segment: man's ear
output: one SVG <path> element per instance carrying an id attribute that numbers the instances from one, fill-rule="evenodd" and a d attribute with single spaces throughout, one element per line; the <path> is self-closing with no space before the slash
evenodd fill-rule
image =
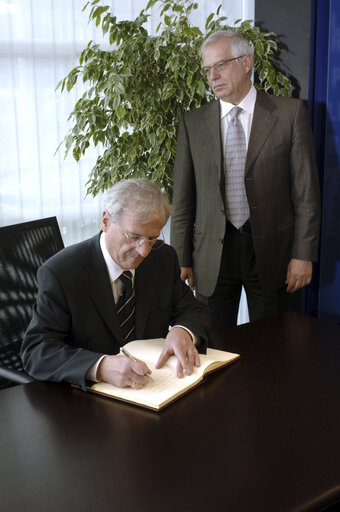
<path id="1" fill-rule="evenodd" d="M 243 59 L 243 61 L 245 68 L 246 72 L 248 73 L 252 70 L 253 64 L 253 55 L 251 54 L 246 54 Z"/>
<path id="2" fill-rule="evenodd" d="M 107 232 L 108 229 L 111 222 L 110 216 L 107 210 L 104 210 L 102 216 L 100 224 L 103 232 Z"/>

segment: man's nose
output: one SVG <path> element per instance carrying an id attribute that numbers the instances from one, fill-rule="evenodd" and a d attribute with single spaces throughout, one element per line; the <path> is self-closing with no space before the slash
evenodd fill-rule
<path id="1" fill-rule="evenodd" d="M 140 245 L 136 247 L 137 252 L 143 257 L 145 258 L 150 253 L 151 249 L 150 245 L 146 242 L 145 242 Z"/>
<path id="2" fill-rule="evenodd" d="M 209 77 L 211 81 L 212 81 L 220 77 L 220 75 L 218 71 L 213 67 L 212 67 L 210 71 L 210 77 Z"/>

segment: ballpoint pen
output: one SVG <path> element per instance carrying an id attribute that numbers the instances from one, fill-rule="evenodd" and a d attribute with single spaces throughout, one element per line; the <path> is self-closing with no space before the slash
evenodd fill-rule
<path id="1" fill-rule="evenodd" d="M 123 355 L 136 362 L 137 362 L 137 359 L 124 347 L 122 347 L 121 346 L 120 351 Z M 153 378 L 147 373 L 146 372 L 145 376 L 147 376 L 150 382 L 154 382 Z"/>

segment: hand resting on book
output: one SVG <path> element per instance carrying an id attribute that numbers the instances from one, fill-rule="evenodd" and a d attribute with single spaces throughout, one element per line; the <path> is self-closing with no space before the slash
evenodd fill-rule
<path id="1" fill-rule="evenodd" d="M 182 378 L 184 375 L 184 371 L 187 375 L 191 375 L 193 370 L 194 366 L 200 367 L 200 360 L 198 352 L 188 331 L 180 327 L 173 327 L 167 335 L 165 341 L 163 350 L 157 362 L 156 368 L 162 368 L 171 355 L 175 355 L 177 359 L 177 377 Z"/>

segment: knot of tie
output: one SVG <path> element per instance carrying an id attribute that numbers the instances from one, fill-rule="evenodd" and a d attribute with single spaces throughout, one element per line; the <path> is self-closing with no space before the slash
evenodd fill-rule
<path id="1" fill-rule="evenodd" d="M 127 270 L 121 274 L 119 278 L 123 284 L 123 288 L 126 287 L 131 287 L 132 290 L 132 275 L 131 271 Z"/>
<path id="2" fill-rule="evenodd" d="M 238 118 L 243 109 L 241 108 L 242 107 L 236 106 L 232 108 L 229 113 L 230 119 L 231 121 Z"/>

